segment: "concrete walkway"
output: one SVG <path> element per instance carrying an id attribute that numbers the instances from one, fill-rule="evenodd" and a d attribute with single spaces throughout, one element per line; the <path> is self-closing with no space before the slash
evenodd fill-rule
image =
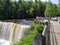
<path id="1" fill-rule="evenodd" d="M 51 20 L 50 31 L 50 42 L 51 44 L 49 45 L 60 45 L 60 24 L 58 22 L 52 21 Z"/>

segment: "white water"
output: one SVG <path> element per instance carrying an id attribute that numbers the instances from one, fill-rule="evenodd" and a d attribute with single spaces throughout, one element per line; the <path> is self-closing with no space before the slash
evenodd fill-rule
<path id="1" fill-rule="evenodd" d="M 30 26 L 26 25 L 22 25 L 9 22 L 8 23 L 6 22 L 0 22 L 0 45 L 9 45 L 15 42 L 20 41 L 18 40 L 25 36 L 25 33 L 28 28 L 30 28 Z"/>
<path id="2" fill-rule="evenodd" d="M 0 40 L 0 45 L 10 45 L 9 41 L 8 41 L 1 39 Z"/>

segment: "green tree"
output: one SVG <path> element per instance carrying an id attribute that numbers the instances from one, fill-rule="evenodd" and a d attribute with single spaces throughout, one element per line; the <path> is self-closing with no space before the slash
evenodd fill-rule
<path id="1" fill-rule="evenodd" d="M 58 5 L 57 8 L 57 16 L 60 16 L 60 5 Z"/>
<path id="2" fill-rule="evenodd" d="M 38 12 L 39 16 L 44 16 L 45 6 L 40 0 L 38 1 L 39 3 L 39 14 Z"/>
<path id="3" fill-rule="evenodd" d="M 35 18 L 36 16 L 44 16 L 44 14 L 45 14 L 45 16 L 55 16 L 56 14 L 58 15 L 60 15 L 59 13 L 59 6 L 57 7 L 55 4 L 50 3 L 50 1 L 49 2 L 41 2 L 40 0 L 35 0 L 35 2 L 33 2 L 33 0 L 26 1 L 26 0 L 20 0 L 17 3 L 16 0 L 14 2 L 12 0 L 0 0 L 0 14 L 1 16 L 0 16 L 0 19 L 19 19 L 19 18 Z M 56 7 L 58 8 L 56 9 Z M 58 10 L 56 11 L 56 10 Z M 45 12 L 45 13 L 44 13 Z M 58 14 L 57 14 L 58 13 Z"/>
<path id="4" fill-rule="evenodd" d="M 60 0 L 59 0 L 59 4 L 57 6 L 57 16 L 60 16 Z"/>
<path id="5" fill-rule="evenodd" d="M 51 3 L 52 2 L 50 2 L 46 4 L 45 15 L 45 16 L 49 17 L 53 17 L 57 15 L 57 12 L 56 5 Z"/>
<path id="6" fill-rule="evenodd" d="M 0 19 L 3 19 L 4 17 L 3 13 L 4 7 L 4 0 L 0 0 Z"/>
<path id="7" fill-rule="evenodd" d="M 4 0 L 4 7 L 2 8 L 4 8 L 3 12 L 4 14 L 4 18 L 7 19 L 10 17 L 11 9 L 11 5 L 10 0 Z"/>
<path id="8" fill-rule="evenodd" d="M 39 0 L 40 1 L 35 0 L 35 4 L 34 13 L 35 17 L 38 16 L 44 16 L 44 10 L 45 8 L 43 3 Z"/>

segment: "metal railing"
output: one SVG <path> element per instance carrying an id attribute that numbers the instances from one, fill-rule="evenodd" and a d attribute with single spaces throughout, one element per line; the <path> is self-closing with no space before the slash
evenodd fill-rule
<path id="1" fill-rule="evenodd" d="M 45 24 L 43 32 L 41 33 L 43 34 L 39 34 L 34 38 L 33 45 L 47 45 L 48 41 L 47 43 L 48 39 L 47 40 L 48 36 L 48 31 L 47 33 L 48 26 L 46 25 Z"/>
<path id="2" fill-rule="evenodd" d="M 42 34 L 39 34 L 34 38 L 33 45 L 50 45 L 50 17 L 44 18 L 46 17 L 41 17 L 41 19 L 40 18 L 39 16 L 37 19 L 37 20 L 41 20 L 42 19 L 42 20 L 46 20 L 47 19 L 48 20 L 47 25 L 44 26 L 44 30 L 43 30 Z"/>

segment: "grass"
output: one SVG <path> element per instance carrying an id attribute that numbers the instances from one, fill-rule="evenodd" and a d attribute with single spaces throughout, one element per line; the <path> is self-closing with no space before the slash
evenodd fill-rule
<path id="1" fill-rule="evenodd" d="M 14 45 L 33 45 L 33 42 L 34 38 L 37 34 L 41 34 L 43 30 L 44 26 L 44 25 L 34 22 L 33 26 L 31 27 L 27 36 L 23 38 L 18 42 Z"/>

